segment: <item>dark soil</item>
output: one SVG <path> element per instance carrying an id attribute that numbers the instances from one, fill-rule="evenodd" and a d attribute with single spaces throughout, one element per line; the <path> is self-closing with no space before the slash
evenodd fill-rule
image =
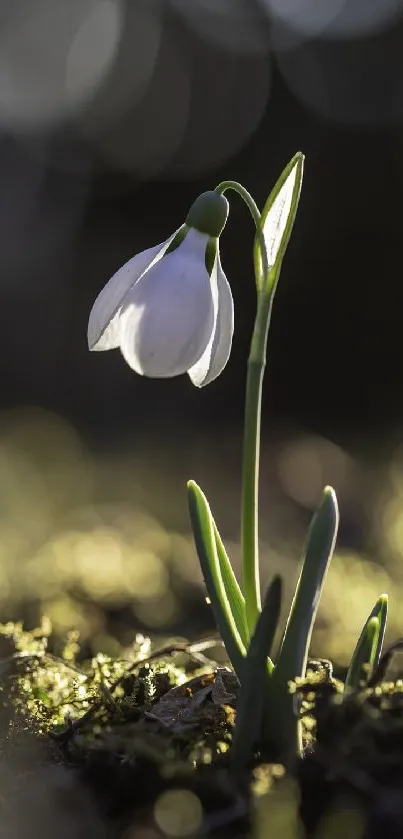
<path id="1" fill-rule="evenodd" d="M 28 634 L 13 624 L 0 631 L 0 685 L 2 690 L 0 776 L 0 839 L 100 838 L 157 839 L 164 836 L 251 837 L 258 839 L 379 839 L 403 837 L 403 681 L 383 681 L 344 697 L 341 682 L 333 678 L 328 662 L 310 662 L 307 680 L 290 687 L 296 692 L 296 712 L 302 716 L 305 756 L 285 763 L 281 755 L 256 753 L 244 777 L 235 777 L 231 765 L 231 743 L 236 714 L 238 684 L 232 670 L 217 666 L 201 652 L 185 644 L 173 645 L 162 651 L 151 651 L 145 640 L 139 638 L 128 656 L 118 661 L 101 655 L 86 663 L 78 663 L 76 638 L 72 635 L 59 658 L 48 651 L 49 627 Z"/>

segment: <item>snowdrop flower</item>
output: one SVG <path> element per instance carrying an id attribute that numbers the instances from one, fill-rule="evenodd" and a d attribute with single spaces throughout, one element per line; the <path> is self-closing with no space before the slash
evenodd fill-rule
<path id="1" fill-rule="evenodd" d="M 164 378 L 176 376 L 187 372 L 195 385 L 200 387 L 211 382 L 221 373 L 229 358 L 233 332 L 233 301 L 231 291 L 220 261 L 218 238 L 224 227 L 228 214 L 228 203 L 225 197 L 213 191 L 201 194 L 190 209 L 185 223 L 163 243 L 137 254 L 118 270 L 99 294 L 91 310 L 88 327 L 88 342 L 90 350 L 100 351 L 119 348 L 128 364 L 136 373 L 150 377 Z"/>

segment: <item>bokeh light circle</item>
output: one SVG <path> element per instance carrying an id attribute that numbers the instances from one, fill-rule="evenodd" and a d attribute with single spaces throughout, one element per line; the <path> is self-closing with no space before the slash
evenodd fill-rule
<path id="1" fill-rule="evenodd" d="M 0 35 L 0 123 L 12 129 L 41 130 L 44 126 L 51 125 L 69 117 L 93 95 L 108 72 L 118 48 L 122 25 L 122 6 L 120 0 L 69 0 L 67 14 L 65 0 L 30 0 L 29 4 L 18 0 L 14 0 L 3 20 Z"/>
<path id="2" fill-rule="evenodd" d="M 358 45 L 355 41 L 331 42 L 321 39 L 287 43 L 283 30 L 273 30 L 273 47 L 278 67 L 289 89 L 296 98 L 328 122 L 363 126 L 391 124 L 401 123 L 403 116 L 403 77 L 401 73 L 401 38 L 398 30 L 390 30 L 383 38 L 363 40 Z"/>
<path id="3" fill-rule="evenodd" d="M 262 4 L 267 10 L 274 23 L 279 22 L 304 38 L 312 38 L 322 34 L 329 39 L 339 39 L 362 38 L 378 33 L 394 24 L 395 20 L 403 13 L 403 0 L 319 0 L 261 0 Z"/>
<path id="4" fill-rule="evenodd" d="M 267 51 L 269 38 L 267 22 L 264 15 L 257 5 L 249 0 L 171 0 L 173 6 L 180 14 L 189 26 L 203 39 L 207 42 L 218 45 L 222 49 L 241 54 L 257 54 Z"/>

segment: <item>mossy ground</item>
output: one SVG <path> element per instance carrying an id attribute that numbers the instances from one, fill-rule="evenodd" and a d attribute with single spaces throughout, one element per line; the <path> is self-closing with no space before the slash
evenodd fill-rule
<path id="1" fill-rule="evenodd" d="M 130 651 L 118 660 L 102 655 L 81 663 L 76 635 L 72 634 L 58 656 L 51 651 L 50 628 L 46 622 L 35 632 L 24 632 L 22 627 L 11 623 L 0 628 L 1 746 L 1 805 L 6 836 L 12 836 L 17 811 L 32 803 L 32 790 L 44 787 L 60 808 L 60 791 L 53 789 L 52 782 L 60 776 L 69 812 L 77 808 L 78 824 L 69 828 L 69 836 L 110 836 L 155 839 L 159 836 L 185 837 L 189 835 L 297 839 L 307 836 L 317 839 L 370 839 L 403 836 L 403 681 L 384 681 L 343 698 L 341 682 L 334 678 L 327 662 L 311 662 L 307 679 L 294 685 L 296 708 L 302 716 L 305 748 L 304 757 L 285 767 L 276 755 L 256 754 L 249 777 L 235 779 L 231 772 L 231 744 L 236 712 L 238 685 L 232 670 L 217 666 L 197 648 L 177 643 L 155 651 L 148 640 L 139 636 Z M 23 831 L 19 827 L 17 836 L 37 836 L 30 818 Z M 89 796 L 83 809 L 81 789 Z M 66 778 L 75 788 L 66 793 Z M 42 823 L 41 836 L 47 836 L 47 825 Z M 94 818 L 87 816 L 92 807 Z"/>

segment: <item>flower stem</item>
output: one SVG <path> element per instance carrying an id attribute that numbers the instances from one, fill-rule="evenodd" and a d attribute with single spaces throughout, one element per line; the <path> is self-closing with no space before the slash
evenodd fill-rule
<path id="1" fill-rule="evenodd" d="M 261 608 L 258 532 L 258 504 L 259 482 L 260 438 L 262 387 L 266 361 L 266 350 L 273 296 L 259 294 L 257 310 L 248 362 L 246 388 L 243 453 L 242 509 L 241 526 L 243 592 L 245 599 L 246 615 L 249 632 L 252 636 Z"/>
<path id="2" fill-rule="evenodd" d="M 255 224 L 257 234 L 255 238 L 254 257 L 254 266 L 257 291 L 257 310 L 252 337 L 247 371 L 245 409 L 243 451 L 242 502 L 241 519 L 242 573 L 242 586 L 245 599 L 246 618 L 249 636 L 253 634 L 261 608 L 258 532 L 258 507 L 260 439 L 262 388 L 266 359 L 267 338 L 272 306 L 273 293 L 267 293 L 268 262 L 266 248 L 261 231 L 261 215 L 255 202 L 249 193 L 241 184 L 231 181 L 224 181 L 215 190 L 221 194 L 231 188 L 243 199 L 249 210 Z"/>
<path id="3" fill-rule="evenodd" d="M 260 225 L 261 215 L 256 203 L 248 191 L 239 183 L 235 181 L 229 180 L 220 183 L 215 189 L 216 193 L 223 194 L 230 189 L 236 192 L 242 199 L 248 208 L 255 225 L 257 235 L 255 241 L 253 253 L 254 263 L 254 268 L 257 290 L 260 290 L 268 273 L 268 265 L 266 248 Z"/>

